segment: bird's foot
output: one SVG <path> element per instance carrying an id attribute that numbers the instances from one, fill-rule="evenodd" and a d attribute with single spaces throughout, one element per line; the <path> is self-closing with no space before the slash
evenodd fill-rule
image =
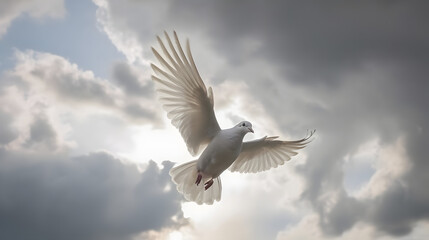
<path id="1" fill-rule="evenodd" d="M 198 173 L 198 174 L 195 184 L 198 186 L 200 183 L 202 179 L 202 177 L 201 173 Z"/>
<path id="2" fill-rule="evenodd" d="M 209 180 L 209 181 L 205 183 L 205 190 L 206 190 L 211 187 L 213 183 L 213 179 Z"/>

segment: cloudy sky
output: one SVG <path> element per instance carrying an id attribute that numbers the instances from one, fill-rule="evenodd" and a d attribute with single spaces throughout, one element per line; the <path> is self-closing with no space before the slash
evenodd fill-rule
<path id="1" fill-rule="evenodd" d="M 178 1 L 108 0 L 78 1 L 66 0 L 0 1 L 0 239 L 105 239 L 126 240 L 149 239 L 378 239 L 425 239 L 429 234 L 429 162 L 426 154 L 428 145 L 429 61 L 429 4 L 425 1 L 286 1 L 211 1 L 189 0 Z M 182 41 L 189 37 L 195 61 L 205 82 L 214 89 L 215 108 L 221 127 L 228 127 L 244 119 L 252 121 L 256 134 L 247 138 L 278 134 L 284 139 L 303 138 L 309 129 L 317 129 L 314 141 L 291 161 L 279 168 L 258 174 L 223 173 L 223 200 L 209 207 L 187 202 L 176 192 L 167 172 L 174 164 L 193 160 L 178 132 L 171 126 L 156 98 L 151 80 L 150 62 L 155 61 L 149 47 L 157 47 L 156 36 L 176 30 Z"/>

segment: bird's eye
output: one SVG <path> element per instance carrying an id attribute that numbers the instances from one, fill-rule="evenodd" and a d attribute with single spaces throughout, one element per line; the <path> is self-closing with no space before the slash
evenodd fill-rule
<path id="1" fill-rule="evenodd" d="M 245 125 L 245 123 L 242 123 L 243 128 Z"/>

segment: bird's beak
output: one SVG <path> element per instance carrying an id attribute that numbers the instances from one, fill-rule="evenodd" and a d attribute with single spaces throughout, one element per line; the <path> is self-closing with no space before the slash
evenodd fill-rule
<path id="1" fill-rule="evenodd" d="M 254 133 L 254 130 L 250 127 L 248 128 L 250 132 Z"/>

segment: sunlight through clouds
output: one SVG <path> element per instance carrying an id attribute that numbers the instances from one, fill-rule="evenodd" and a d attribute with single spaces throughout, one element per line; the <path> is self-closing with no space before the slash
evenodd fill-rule
<path id="1" fill-rule="evenodd" d="M 226 239 L 329 239 L 424 240 L 428 234 L 429 207 L 427 150 L 428 94 L 427 69 L 429 33 L 426 29 L 428 4 L 421 1 L 364 1 L 351 3 L 308 1 L 241 2 L 233 1 L 127 1 L 95 0 L 88 2 L 66 0 L 0 1 L 0 202 L 0 235 L 2 239 L 109 239 L 120 240 L 163 239 L 167 240 Z M 214 111 L 222 129 L 244 120 L 252 122 L 255 134 L 245 140 L 278 134 L 284 140 L 304 137 L 308 130 L 316 129 L 315 139 L 293 159 L 280 167 L 258 174 L 222 173 L 222 200 L 210 206 L 188 202 L 177 192 L 168 172 L 174 165 L 193 160 L 179 132 L 171 124 L 157 99 L 149 65 L 155 60 L 150 47 L 159 47 L 156 38 L 164 32 L 176 30 L 181 41 L 189 39 L 195 62 L 206 85 L 214 88 Z"/>

